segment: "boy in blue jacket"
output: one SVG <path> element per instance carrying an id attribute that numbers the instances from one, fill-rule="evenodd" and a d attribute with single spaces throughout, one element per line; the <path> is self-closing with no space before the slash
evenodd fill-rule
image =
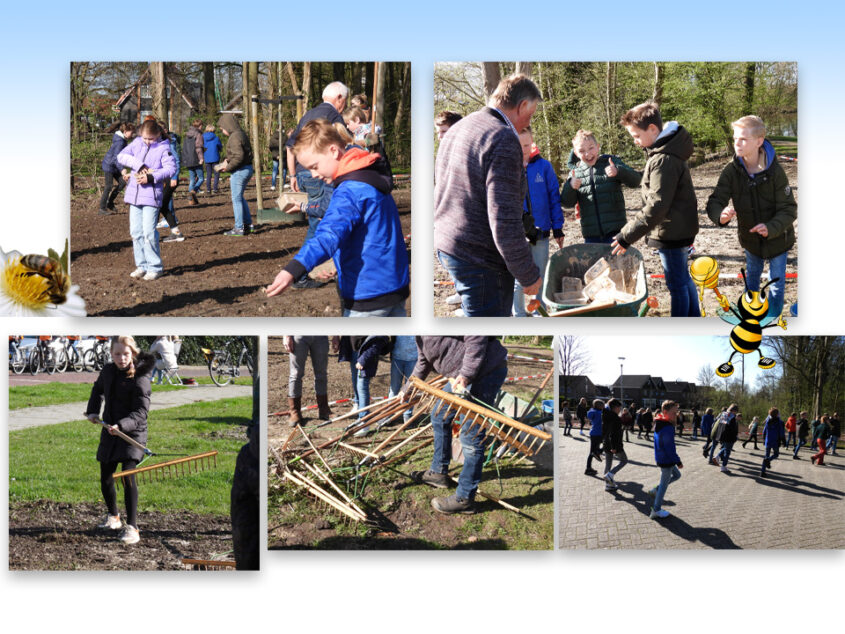
<path id="1" fill-rule="evenodd" d="M 536 233 L 536 242 L 531 244 L 532 259 L 540 270 L 541 280 L 544 275 L 549 256 L 549 238 L 551 233 L 559 248 L 563 247 L 564 239 L 563 229 L 564 220 L 561 204 L 558 179 L 551 163 L 540 156 L 539 150 L 534 143 L 533 133 L 530 126 L 519 134 L 528 186 L 528 190 L 524 204 L 524 212 L 532 217 Z M 519 283 L 515 281 L 512 315 L 522 317 L 526 316 L 524 293 Z"/>
<path id="2" fill-rule="evenodd" d="M 265 290 L 267 296 L 275 296 L 285 291 L 298 277 L 332 257 L 338 273 L 338 284 L 343 306 L 343 317 L 385 316 L 390 317 L 406 317 L 405 301 L 409 294 L 409 270 L 408 259 L 397 208 L 390 192 L 390 176 L 380 155 L 356 148 L 346 150 L 346 144 L 335 128 L 327 120 L 315 119 L 306 124 L 299 133 L 293 150 L 298 162 L 307 168 L 313 176 L 333 185 L 334 193 L 324 216 L 312 236 Z"/>
<path id="3" fill-rule="evenodd" d="M 763 438 L 766 449 L 765 457 L 762 464 L 761 469 L 760 476 L 766 478 L 766 470 L 771 467 L 771 460 L 779 458 L 779 448 L 781 443 L 785 437 L 784 423 L 779 416 L 779 410 L 776 408 L 771 408 L 764 425 Z"/>
<path id="4" fill-rule="evenodd" d="M 592 468 L 592 459 L 602 462 L 601 454 L 602 430 L 602 412 L 604 408 L 604 403 L 599 399 L 593 400 L 593 406 L 587 413 L 587 418 L 590 420 L 591 426 L 589 435 L 590 439 L 590 450 L 585 471 L 585 475 L 593 475 L 598 472 Z"/>
<path id="5" fill-rule="evenodd" d="M 649 491 L 649 495 L 655 498 L 650 515 L 651 519 L 665 518 L 669 516 L 669 512 L 661 509 L 662 504 L 668 485 L 681 477 L 679 469 L 684 467 L 676 451 L 674 425 L 677 419 L 679 408 L 678 403 L 667 400 L 661 404 L 661 413 L 655 416 L 654 443 L 655 461 L 661 470 L 660 483 Z"/>

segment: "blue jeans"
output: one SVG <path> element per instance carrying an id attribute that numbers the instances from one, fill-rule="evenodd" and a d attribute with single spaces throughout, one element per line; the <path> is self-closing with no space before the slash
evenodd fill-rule
<path id="1" fill-rule="evenodd" d="M 321 221 L 321 218 L 312 216 L 306 216 L 309 225 L 307 231 L 305 240 L 306 242 L 314 236 L 316 232 L 318 226 Z"/>
<path id="2" fill-rule="evenodd" d="M 455 284 L 456 291 L 460 294 L 464 313 L 467 317 L 477 317 L 481 316 L 504 317 L 510 316 L 513 302 L 514 279 L 508 271 L 497 271 L 469 263 L 439 250 L 438 258 L 449 273 Z"/>
<path id="3" fill-rule="evenodd" d="M 540 270 L 541 278 L 545 275 L 546 268 L 549 257 L 549 238 L 538 239 L 536 244 L 531 246 L 532 258 L 534 262 Z M 527 316 L 525 308 L 525 297 L 521 285 L 515 281 L 514 288 L 513 310 L 512 315 L 522 317 Z M 545 307 L 541 299 L 542 293 L 542 280 L 540 293 L 537 297 Z"/>
<path id="4" fill-rule="evenodd" d="M 322 219 L 329 205 L 333 192 L 333 187 L 319 178 L 312 177 L 309 170 L 301 170 L 296 173 L 297 183 L 301 192 L 305 192 L 308 197 L 306 214 L 309 218 L 309 223 L 311 217 Z"/>
<path id="5" fill-rule="evenodd" d="M 796 444 L 796 432 L 787 432 L 786 444 L 786 448 L 788 448 L 791 441 L 794 447 Z"/>
<path id="6" fill-rule="evenodd" d="M 403 385 L 411 375 L 416 364 L 416 359 L 407 360 L 391 357 L 391 363 L 390 384 L 389 397 L 395 396 L 400 392 Z M 412 415 L 412 409 L 408 409 L 402 417 L 407 421 Z"/>
<path id="7" fill-rule="evenodd" d="M 793 454 L 793 456 L 798 456 L 799 450 L 800 452 L 801 447 L 806 445 L 806 438 L 799 438 L 798 443 L 795 448 Z"/>
<path id="8" fill-rule="evenodd" d="M 772 460 L 779 458 L 779 447 L 777 446 L 771 447 L 766 445 L 766 451 L 764 460 L 761 468 L 761 472 L 765 474 L 766 468 L 766 460 Z"/>
<path id="9" fill-rule="evenodd" d="M 470 431 L 467 421 L 463 420 L 460 436 L 464 459 L 464 464 L 458 479 L 456 496 L 461 499 L 473 500 L 480 482 L 484 459 L 484 448 L 485 432 L 478 433 L 480 428 L 474 425 Z M 438 401 L 432 410 L 434 414 L 431 421 L 434 434 L 434 454 L 430 467 L 431 471 L 444 474 L 448 472 L 449 464 L 452 458 L 452 422 L 454 418 L 454 412 L 446 412 L 446 407 L 441 407 L 442 402 Z M 485 403 L 493 403 L 497 394 L 507 375 L 507 365 L 503 364 L 486 375 L 477 379 L 474 383 L 468 386 L 469 394 Z M 442 389 L 447 392 L 451 392 L 451 385 L 447 383 Z"/>
<path id="10" fill-rule="evenodd" d="M 405 300 L 400 301 L 402 302 L 381 309 L 377 309 L 369 311 L 358 311 L 350 309 L 343 309 L 343 317 L 350 317 L 354 318 L 359 317 L 406 317 L 407 315 L 405 308 Z"/>
<path id="11" fill-rule="evenodd" d="M 152 206 L 137 207 L 132 205 L 129 212 L 130 232 L 133 244 L 133 253 L 136 266 L 148 272 L 161 273 L 163 269 L 160 252 L 159 235 L 156 227 L 158 216 L 158 207 Z"/>
<path id="12" fill-rule="evenodd" d="M 670 483 L 680 479 L 681 475 L 679 468 L 675 465 L 668 467 L 660 467 L 661 471 L 660 481 L 657 489 L 653 505 L 653 510 L 657 511 L 661 510 L 662 503 L 667 489 Z"/>
<path id="13" fill-rule="evenodd" d="M 784 303 L 785 277 L 788 251 L 767 260 L 756 256 L 745 250 L 746 264 L 746 273 L 748 289 L 752 291 L 760 291 L 760 279 L 762 275 L 765 262 L 769 261 L 769 271 L 770 279 L 780 278 L 768 287 L 769 303 L 768 315 L 775 319 L 782 314 Z"/>
<path id="14" fill-rule="evenodd" d="M 830 435 L 826 448 L 832 455 L 836 455 L 836 448 L 840 437 L 838 436 Z"/>
<path id="15" fill-rule="evenodd" d="M 246 165 L 233 172 L 230 178 L 231 193 L 235 224 L 235 228 L 242 230 L 252 224 L 252 219 L 248 205 L 244 195 L 245 188 L 254 171 L 252 165 Z"/>
<path id="16" fill-rule="evenodd" d="M 219 179 L 220 173 L 213 168 L 217 165 L 217 162 L 209 163 L 205 162 L 206 178 L 205 180 L 207 193 L 211 193 L 212 189 L 216 194 L 219 190 Z"/>
<path id="17" fill-rule="evenodd" d="M 204 181 L 203 169 L 202 165 L 188 169 L 189 175 L 189 181 L 188 192 L 196 192 L 200 190 L 201 186 Z"/>
<path id="18" fill-rule="evenodd" d="M 699 317 L 701 316 L 698 300 L 698 293 L 695 285 L 690 277 L 687 262 L 689 251 L 689 247 L 682 247 L 671 249 L 659 249 L 658 251 L 665 274 L 665 281 L 671 297 L 671 317 L 682 316 Z"/>
<path id="19" fill-rule="evenodd" d="M 279 170 L 280 163 L 278 159 L 272 159 L 272 168 L 271 183 L 272 187 L 276 187 L 277 182 L 278 178 Z M 284 165 L 282 168 L 282 177 L 281 181 L 283 185 L 286 178 L 287 169 Z"/>
<path id="20" fill-rule="evenodd" d="M 723 467 L 727 466 L 734 442 L 721 442 L 721 448 L 718 455 L 720 460 Z"/>

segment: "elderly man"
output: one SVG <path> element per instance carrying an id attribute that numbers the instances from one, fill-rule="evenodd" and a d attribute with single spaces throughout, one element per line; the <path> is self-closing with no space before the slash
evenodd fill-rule
<path id="1" fill-rule="evenodd" d="M 287 162 L 291 188 L 295 192 L 304 191 L 308 196 L 305 211 L 309 225 L 305 241 L 313 236 L 319 223 L 328 207 L 333 191 L 333 187 L 318 177 L 312 177 L 310 171 L 297 162 L 293 153 L 293 148 L 299 134 L 305 124 L 316 119 L 324 119 L 333 124 L 338 123 L 345 125 L 341 114 L 345 107 L 349 92 L 348 87 L 341 82 L 337 81 L 329 84 L 324 88 L 322 95 L 323 102 L 305 113 L 285 144 Z M 310 279 L 305 272 L 292 286 L 296 288 L 320 288 L 322 284 Z"/>
<path id="2" fill-rule="evenodd" d="M 461 297 L 462 310 L 466 316 L 510 316 L 513 298 L 514 278 L 522 286 L 526 295 L 535 295 L 540 291 L 541 278 L 523 228 L 523 203 L 527 190 L 519 133 L 528 126 L 541 98 L 538 87 L 524 75 L 516 74 L 503 79 L 490 98 L 488 106 L 458 121 L 441 140 L 436 162 L 434 244 L 441 262 L 449 272 Z"/>

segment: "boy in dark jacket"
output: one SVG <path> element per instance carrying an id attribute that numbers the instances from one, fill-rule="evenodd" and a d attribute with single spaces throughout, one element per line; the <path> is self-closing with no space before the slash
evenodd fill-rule
<path id="1" fill-rule="evenodd" d="M 795 243 L 794 223 L 797 218 L 797 204 L 783 168 L 778 163 L 773 146 L 765 139 L 766 128 L 760 117 L 748 115 L 732 123 L 733 129 L 735 157 L 722 171 L 715 189 L 709 198 L 706 207 L 709 218 L 719 226 L 725 227 L 736 216 L 739 241 L 745 253 L 748 290 L 759 291 L 764 265 L 768 261 L 771 284 L 768 315 L 777 318 L 783 311 L 786 268 L 788 251 Z"/>
<path id="2" fill-rule="evenodd" d="M 299 134 L 294 149 L 297 160 L 315 175 L 334 185 L 332 200 L 314 234 L 265 290 L 269 298 L 282 293 L 306 272 L 332 257 L 338 273 L 338 284 L 343 306 L 343 316 L 353 317 L 379 316 L 392 317 L 406 317 L 405 301 L 409 294 L 409 275 L 408 258 L 397 209 L 389 188 L 389 177 L 379 156 L 359 149 L 346 150 L 344 141 L 333 126 L 324 120 L 314 120 L 305 125 Z"/>
<path id="3" fill-rule="evenodd" d="M 622 403 L 618 399 L 612 398 L 602 412 L 602 440 L 605 456 L 604 475 L 606 491 L 612 491 L 619 487 L 614 478 L 623 467 L 627 464 L 628 460 L 624 450 L 622 433 L 623 426 L 620 414 L 622 410 Z M 614 456 L 618 462 L 616 467 L 612 468 Z"/>
<path id="4" fill-rule="evenodd" d="M 626 165 L 619 157 L 600 153 L 601 147 L 590 130 L 579 130 L 572 140 L 573 150 L 568 161 L 570 169 L 569 177 L 564 184 L 561 194 L 561 202 L 568 208 L 578 205 L 580 212 L 580 224 L 585 243 L 610 243 L 626 223 L 626 209 L 622 186 L 639 187 L 643 175 Z"/>
<path id="5" fill-rule="evenodd" d="M 116 162 L 116 158 L 132 139 L 135 129 L 135 125 L 129 122 L 122 122 L 113 136 L 111 145 L 101 164 L 105 179 L 103 192 L 100 201 L 99 215 L 110 215 L 115 212 L 114 202 L 124 185 L 124 181 L 121 177 L 121 166 Z"/>
<path id="6" fill-rule="evenodd" d="M 720 445 L 720 450 L 718 454 L 718 459 L 721 463 L 721 472 L 725 473 L 729 473 L 727 466 L 733 446 L 738 437 L 739 423 L 740 416 L 738 404 L 732 404 L 723 415 L 719 425 L 718 438 Z"/>
<path id="7" fill-rule="evenodd" d="M 680 407 L 675 401 L 664 401 L 661 406 L 661 413 L 657 414 L 654 419 L 655 424 L 654 437 L 655 462 L 661 470 L 660 483 L 649 491 L 649 495 L 655 498 L 650 515 L 651 519 L 665 518 L 669 516 L 669 512 L 661 509 L 662 504 L 668 485 L 681 477 L 680 468 L 684 468 L 676 450 L 674 435 L 674 424 Z"/>
<path id="8" fill-rule="evenodd" d="M 345 336 L 340 338 L 338 361 L 349 362 L 351 371 L 352 384 L 355 396 L 356 409 L 360 409 L 368 406 L 370 401 L 369 385 L 370 381 L 376 375 L 380 355 L 388 354 L 390 347 L 390 338 L 386 336 Z M 369 425 L 357 431 L 354 435 L 358 437 L 367 435 L 370 431 Z M 359 421 L 369 413 L 365 411 L 358 414 Z"/>
<path id="9" fill-rule="evenodd" d="M 785 436 L 784 424 L 782 420 L 779 416 L 779 410 L 776 408 L 771 408 L 764 425 L 763 438 L 766 449 L 765 457 L 762 463 L 760 477 L 766 477 L 766 470 L 771 467 L 771 461 L 779 457 L 779 451 L 780 445 Z"/>
<path id="10" fill-rule="evenodd" d="M 808 412 L 802 411 L 799 418 L 797 428 L 798 442 L 793 453 L 793 459 L 800 459 L 799 454 L 798 456 L 801 447 L 807 444 L 807 440 L 810 428 L 808 420 Z"/>
<path id="11" fill-rule="evenodd" d="M 450 336 L 442 337 L 416 337 L 418 356 L 412 376 L 425 379 L 432 370 L 451 379 L 442 390 L 459 394 L 468 400 L 476 399 L 482 404 L 493 403 L 507 375 L 507 351 L 496 338 L 483 336 Z M 470 420 L 465 419 L 462 423 L 460 438 L 464 459 L 455 494 L 450 496 L 432 498 L 432 508 L 442 513 L 474 513 L 474 500 L 481 477 L 484 460 L 485 433 L 470 429 Z M 434 434 L 434 453 L 429 470 L 412 474 L 416 480 L 438 488 L 449 488 L 452 483 L 448 470 L 452 455 L 452 424 L 455 414 L 438 401 L 432 409 L 432 427 Z M 401 394 L 407 393 L 410 384 L 406 384 Z"/>
<path id="12" fill-rule="evenodd" d="M 248 234 L 252 227 L 252 217 L 244 193 L 247 184 L 255 171 L 252 165 L 253 155 L 249 139 L 233 115 L 225 112 L 219 119 L 217 125 L 228 138 L 225 159 L 214 168 L 218 171 L 229 171 L 232 203 L 235 224 L 233 229 L 224 233 L 228 236 L 243 236 Z"/>
<path id="13" fill-rule="evenodd" d="M 657 248 L 665 274 L 665 281 L 671 297 L 671 316 L 700 316 L 697 290 L 689 274 L 687 263 L 689 250 L 699 230 L 696 196 L 687 162 L 693 151 L 693 143 L 688 131 L 673 120 L 664 126 L 658 107 L 652 101 L 635 106 L 624 115 L 620 122 L 633 138 L 636 145 L 645 149 L 648 156 L 641 183 L 643 209 L 621 229 L 612 242 L 613 254 L 624 253 L 629 246 L 648 234 L 648 245 Z"/>

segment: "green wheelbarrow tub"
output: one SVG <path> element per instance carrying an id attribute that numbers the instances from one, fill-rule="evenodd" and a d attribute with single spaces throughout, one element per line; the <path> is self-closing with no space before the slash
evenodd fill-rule
<path id="1" fill-rule="evenodd" d="M 554 300 L 554 293 L 562 292 L 561 277 L 574 277 L 583 280 L 585 272 L 602 257 L 611 262 L 618 256 L 611 255 L 612 247 L 607 244 L 576 244 L 564 247 L 552 255 L 547 264 L 544 277 L 542 298 L 549 313 L 580 307 L 583 304 L 560 304 Z M 641 304 L 647 297 L 648 291 L 642 254 L 635 248 L 629 246 L 624 257 L 630 256 L 636 259 L 636 300 L 592 312 L 587 316 L 619 317 L 637 316 Z"/>

